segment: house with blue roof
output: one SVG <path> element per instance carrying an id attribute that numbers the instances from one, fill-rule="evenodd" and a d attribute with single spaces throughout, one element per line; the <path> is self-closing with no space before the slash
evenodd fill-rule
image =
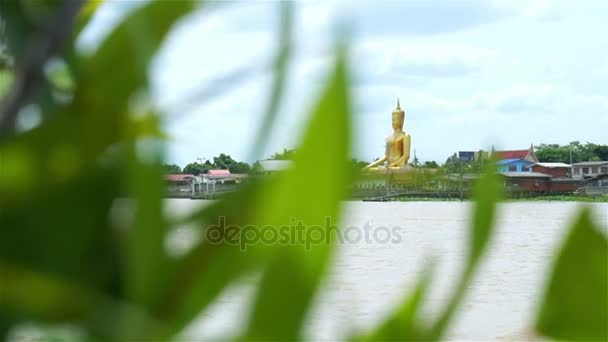
<path id="1" fill-rule="evenodd" d="M 531 166 L 539 161 L 535 154 L 533 145 L 532 144 L 528 150 L 518 150 L 492 151 L 493 156 L 498 159 L 497 165 L 499 172 L 532 172 Z"/>
<path id="2" fill-rule="evenodd" d="M 498 170 L 500 172 L 528 172 L 532 171 L 531 167 L 534 163 L 530 161 L 522 159 L 516 158 L 510 159 L 504 159 L 497 162 Z"/>

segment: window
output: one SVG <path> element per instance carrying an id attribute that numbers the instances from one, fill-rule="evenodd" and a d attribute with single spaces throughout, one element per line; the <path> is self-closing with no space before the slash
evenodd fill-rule
<path id="1" fill-rule="evenodd" d="M 574 170 L 574 175 L 579 175 L 580 173 L 580 168 L 576 168 L 572 169 Z"/>
<path id="2" fill-rule="evenodd" d="M 604 174 L 608 174 L 608 167 L 602 167 L 601 169 L 601 173 Z"/>
<path id="3" fill-rule="evenodd" d="M 522 169 L 522 171 L 527 172 L 531 171 L 529 166 L 523 166 Z"/>
<path id="4" fill-rule="evenodd" d="M 589 168 L 585 167 L 582 168 L 582 173 L 584 174 L 588 174 L 589 172 Z"/>
<path id="5" fill-rule="evenodd" d="M 596 167 L 592 167 L 591 169 L 591 173 L 594 174 L 598 173 L 598 168 Z"/>
<path id="6" fill-rule="evenodd" d="M 511 172 L 515 172 L 517 171 L 516 166 L 517 165 L 513 165 L 509 166 L 508 170 Z"/>

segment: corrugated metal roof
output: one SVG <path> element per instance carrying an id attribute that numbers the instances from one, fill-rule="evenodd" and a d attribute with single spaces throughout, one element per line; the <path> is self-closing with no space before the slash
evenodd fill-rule
<path id="1" fill-rule="evenodd" d="M 191 174 L 169 174 L 165 175 L 165 180 L 170 181 L 183 181 L 195 178 L 195 176 Z"/>
<path id="2" fill-rule="evenodd" d="M 506 177 L 513 178 L 551 178 L 552 176 L 550 175 L 538 172 L 501 172 L 500 174 Z"/>
<path id="3" fill-rule="evenodd" d="M 574 163 L 573 166 L 598 166 L 606 164 L 608 164 L 608 161 L 586 161 L 588 162 L 584 162 Z"/>
<path id="4" fill-rule="evenodd" d="M 219 170 L 209 170 L 207 176 L 208 174 L 208 178 L 213 179 L 223 178 L 227 178 L 231 177 L 231 174 L 229 170 L 226 170 L 223 169 Z"/>
<path id="5" fill-rule="evenodd" d="M 524 159 L 527 155 L 529 151 L 528 149 L 524 150 L 513 150 L 495 151 L 494 153 L 501 159 Z"/>
<path id="6" fill-rule="evenodd" d="M 559 162 L 541 162 L 533 164 L 548 168 L 569 168 L 573 167 L 571 165 Z"/>
<path id="7" fill-rule="evenodd" d="M 531 162 L 518 158 L 513 158 L 511 159 L 503 159 L 498 161 L 497 164 L 500 165 L 504 165 L 509 164 L 515 162 L 521 161 L 522 162 L 529 163 Z"/>

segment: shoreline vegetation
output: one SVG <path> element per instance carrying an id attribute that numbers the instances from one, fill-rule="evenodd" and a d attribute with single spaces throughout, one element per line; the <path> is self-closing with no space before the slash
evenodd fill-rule
<path id="1" fill-rule="evenodd" d="M 506 198 L 501 202 L 575 202 L 598 203 L 608 203 L 608 196 L 580 196 L 576 195 L 570 196 L 565 196 L 541 196 L 533 197 L 511 198 Z M 434 198 L 404 197 L 396 199 L 392 201 L 407 202 L 440 202 L 463 201 L 473 201 L 468 198 L 461 199 L 459 198 Z"/>
<path id="2" fill-rule="evenodd" d="M 501 202 L 573 202 L 596 203 L 608 203 L 608 195 L 598 196 L 572 195 L 549 195 L 545 196 L 521 197 L 506 197 Z M 409 197 L 405 196 L 381 200 L 383 199 L 361 198 L 355 197 L 346 199 L 346 201 L 359 202 L 359 201 L 380 202 L 466 202 L 474 201 L 470 198 L 448 197 Z M 169 194 L 165 195 L 165 199 L 179 199 L 202 200 L 216 200 L 222 198 L 222 193 L 211 196 L 177 196 Z"/>

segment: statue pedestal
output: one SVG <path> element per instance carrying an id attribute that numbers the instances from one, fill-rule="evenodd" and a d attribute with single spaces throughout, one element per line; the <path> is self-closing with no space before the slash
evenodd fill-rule
<path id="1" fill-rule="evenodd" d="M 362 180 L 375 181 L 375 183 L 381 180 L 386 181 L 388 177 L 390 184 L 406 184 L 413 183 L 416 177 L 417 169 L 409 165 L 405 165 L 404 167 L 398 168 L 386 168 L 382 167 L 378 168 L 373 168 L 364 170 L 361 176 Z"/>

